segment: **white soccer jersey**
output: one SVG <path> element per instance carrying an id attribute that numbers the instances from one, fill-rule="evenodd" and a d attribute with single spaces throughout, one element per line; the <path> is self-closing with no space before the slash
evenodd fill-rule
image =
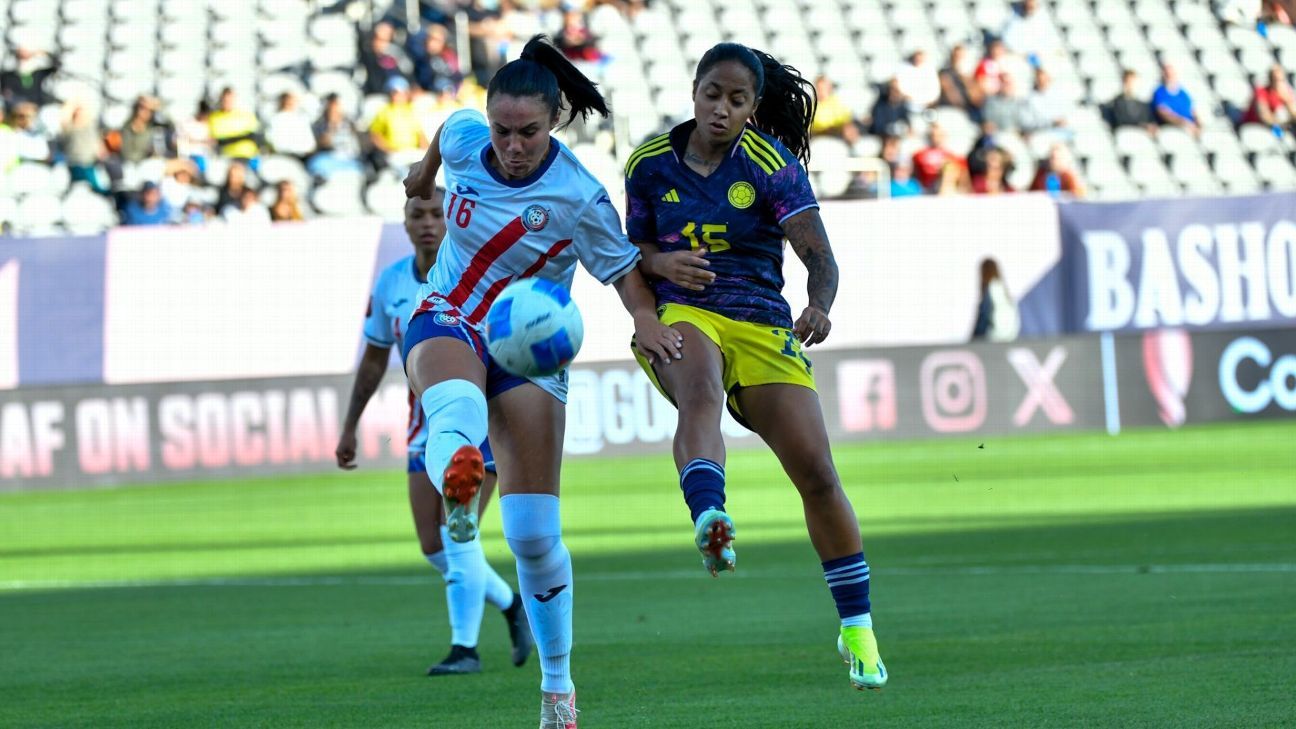
<path id="1" fill-rule="evenodd" d="M 610 284 L 634 268 L 640 251 L 626 238 L 618 215 L 603 187 L 563 144 L 553 139 L 548 155 L 534 174 L 522 180 L 505 180 L 488 162 L 490 138 L 485 118 L 477 111 L 461 110 L 450 117 L 441 130 L 440 145 L 446 184 L 445 213 L 448 232 L 431 273 L 419 311 L 446 311 L 456 314 L 478 329 L 491 303 L 509 282 L 534 275 L 570 288 L 578 260 L 601 283 Z"/>
<path id="2" fill-rule="evenodd" d="M 363 328 L 364 338 L 372 345 L 383 348 L 395 347 L 398 352 L 402 350 L 405 330 L 416 305 L 421 301 L 420 290 L 425 283 L 419 274 L 414 256 L 410 255 L 397 261 L 386 268 L 377 277 L 370 299 Z M 422 453 L 426 442 L 425 415 L 411 393 L 409 397 L 410 409 L 407 430 L 408 449 L 412 453 Z"/>

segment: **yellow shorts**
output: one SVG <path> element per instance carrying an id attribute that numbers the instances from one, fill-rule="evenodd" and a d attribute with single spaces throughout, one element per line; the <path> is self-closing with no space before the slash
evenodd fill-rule
<path id="1" fill-rule="evenodd" d="M 741 388 L 769 384 L 793 384 L 815 390 L 812 362 L 804 355 L 800 342 L 791 330 L 763 324 L 736 321 L 719 314 L 683 304 L 668 303 L 658 307 L 659 321 L 669 326 L 679 323 L 688 323 L 696 327 L 722 351 L 723 363 L 722 381 L 726 392 L 728 408 L 737 421 L 750 429 L 740 412 L 736 395 Z M 652 366 L 632 347 L 635 358 L 657 390 L 674 404 L 672 397 L 665 391 Z"/>

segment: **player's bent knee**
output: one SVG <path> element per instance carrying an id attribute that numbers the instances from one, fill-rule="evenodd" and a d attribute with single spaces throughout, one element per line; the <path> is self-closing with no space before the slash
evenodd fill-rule
<path id="1" fill-rule="evenodd" d="M 561 540 L 561 526 L 558 509 L 558 497 L 546 494 L 510 494 L 500 498 L 499 505 L 504 537 L 514 555 L 519 559 L 534 560 L 545 560 L 559 558 L 565 549 Z"/>
<path id="2" fill-rule="evenodd" d="M 420 399 L 431 430 L 440 431 L 451 429 L 461 432 L 470 443 L 477 444 L 485 439 L 488 420 L 487 404 L 484 393 L 474 383 L 461 379 L 450 379 L 426 388 Z"/>

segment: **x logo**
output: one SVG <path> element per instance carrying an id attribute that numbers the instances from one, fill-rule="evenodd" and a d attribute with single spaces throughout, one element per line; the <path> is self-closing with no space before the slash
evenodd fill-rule
<path id="1" fill-rule="evenodd" d="M 1057 425 L 1070 425 L 1074 420 L 1074 413 L 1053 381 L 1068 355 L 1062 346 L 1056 346 L 1050 351 L 1042 365 L 1031 350 L 1024 348 L 1013 348 L 1008 351 L 1007 358 L 1027 388 L 1026 396 L 1015 412 L 1013 418 L 1014 425 L 1021 427 L 1029 422 L 1037 409 L 1042 410 L 1049 421 Z"/>

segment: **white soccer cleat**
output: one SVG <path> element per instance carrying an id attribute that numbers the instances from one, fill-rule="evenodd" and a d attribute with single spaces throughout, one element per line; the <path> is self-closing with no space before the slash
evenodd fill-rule
<path id="1" fill-rule="evenodd" d="M 542 692 L 542 697 L 540 723 L 540 729 L 577 729 L 577 715 L 578 711 L 575 706 L 575 692 L 567 693 L 556 693 Z"/>

